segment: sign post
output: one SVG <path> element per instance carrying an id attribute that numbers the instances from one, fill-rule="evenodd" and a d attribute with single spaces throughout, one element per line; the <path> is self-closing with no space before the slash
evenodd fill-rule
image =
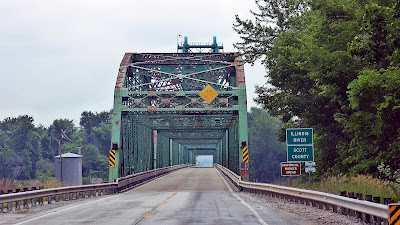
<path id="1" fill-rule="evenodd" d="M 315 162 L 305 162 L 305 172 L 308 172 L 309 176 L 309 189 L 311 189 L 311 172 L 315 172 L 316 171 L 315 166 Z"/>

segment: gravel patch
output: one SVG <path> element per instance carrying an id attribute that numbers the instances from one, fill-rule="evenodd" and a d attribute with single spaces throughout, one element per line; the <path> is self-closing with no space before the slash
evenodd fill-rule
<path id="1" fill-rule="evenodd" d="M 265 208 L 274 211 L 282 217 L 287 218 L 290 220 L 295 221 L 295 223 L 300 225 L 305 224 L 309 225 L 312 224 L 316 225 L 319 224 L 329 224 L 352 225 L 365 225 L 365 223 L 354 217 L 342 215 L 340 214 L 310 206 L 293 202 L 287 200 L 259 194 L 241 192 L 236 194 L 238 195 L 244 200 L 250 204 L 256 211 L 261 211 Z"/>

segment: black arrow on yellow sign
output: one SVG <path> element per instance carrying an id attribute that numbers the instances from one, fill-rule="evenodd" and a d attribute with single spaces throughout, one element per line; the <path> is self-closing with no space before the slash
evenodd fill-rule
<path id="1" fill-rule="evenodd" d="M 110 156 L 109 157 L 110 161 L 108 162 L 110 162 L 110 166 L 115 167 L 115 158 L 116 150 L 111 150 L 110 152 L 109 150 Z"/>
<path id="2" fill-rule="evenodd" d="M 389 214 L 390 212 L 389 219 L 389 224 L 392 225 L 400 225 L 400 205 L 398 204 L 390 204 L 389 207 Z"/>
<path id="3" fill-rule="evenodd" d="M 244 147 L 242 151 L 243 151 L 243 162 L 248 163 L 249 163 L 249 157 L 248 150 L 247 146 L 245 147 Z"/>

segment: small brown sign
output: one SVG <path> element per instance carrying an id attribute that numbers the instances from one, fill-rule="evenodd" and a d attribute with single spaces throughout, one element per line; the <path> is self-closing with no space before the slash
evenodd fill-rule
<path id="1" fill-rule="evenodd" d="M 300 162 L 281 162 L 281 176 L 297 176 L 301 175 L 301 166 Z"/>

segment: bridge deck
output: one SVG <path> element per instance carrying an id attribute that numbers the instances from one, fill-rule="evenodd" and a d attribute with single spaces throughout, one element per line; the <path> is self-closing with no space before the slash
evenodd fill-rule
<path id="1" fill-rule="evenodd" d="M 134 192 L 200 192 L 211 192 L 215 191 L 220 192 L 229 192 L 229 190 L 218 173 L 214 168 L 206 167 L 201 168 L 191 168 L 183 169 L 169 175 L 167 179 L 163 178 L 154 180 L 150 183 L 137 188 Z"/>
<path id="2" fill-rule="evenodd" d="M 189 224 L 305 224 L 311 224 L 310 220 L 304 220 L 294 216 L 283 215 L 278 209 L 263 204 L 246 193 L 236 193 L 232 192 L 217 171 L 213 168 L 185 168 L 152 181 L 125 193 L 93 199 L 87 199 L 74 202 L 74 204 L 52 209 L 36 214 L 21 215 L 18 219 L 6 221 L 10 224 L 39 224 L 43 225 L 66 224 Z"/>

